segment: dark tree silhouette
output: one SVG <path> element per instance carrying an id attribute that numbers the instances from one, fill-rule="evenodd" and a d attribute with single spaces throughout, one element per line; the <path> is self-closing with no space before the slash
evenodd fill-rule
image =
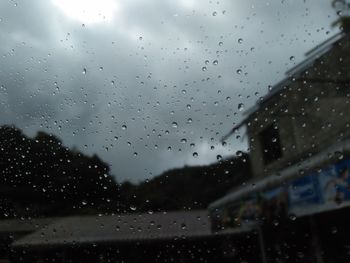
<path id="1" fill-rule="evenodd" d="M 232 158 L 210 165 L 204 166 L 186 167 L 170 170 L 150 180 L 147 180 L 138 185 L 134 185 L 128 182 L 121 185 L 121 197 L 122 203 L 130 205 L 133 211 L 136 207 L 137 211 L 145 212 L 150 210 L 155 211 L 202 209 L 206 209 L 209 203 L 223 196 L 233 188 L 240 185 L 251 178 L 251 174 L 249 158 L 248 154 L 242 154 L 242 156 Z"/>
<path id="2" fill-rule="evenodd" d="M 22 131 L 12 126 L 1 126 L 0 131 L 0 208 L 3 212 L 0 217 L 29 216 L 35 217 L 42 216 L 60 216 L 78 214 L 137 212 L 193 209 L 206 208 L 209 203 L 223 196 L 227 191 L 247 180 L 251 177 L 249 160 L 248 154 L 243 154 L 239 157 L 223 160 L 215 164 L 206 166 L 186 167 L 170 170 L 152 179 L 144 181 L 137 185 L 127 182 L 118 186 L 113 176 L 110 175 L 109 166 L 96 155 L 88 156 L 76 150 L 65 147 L 60 139 L 53 135 L 42 132 L 38 132 L 35 138 L 29 138 L 22 133 Z"/>
<path id="3" fill-rule="evenodd" d="M 55 216 L 87 212 L 95 212 L 117 210 L 118 194 L 117 184 L 114 179 L 109 173 L 109 166 L 95 155 L 91 157 L 85 155 L 80 152 L 64 147 L 60 139 L 51 134 L 38 132 L 34 139 L 28 138 L 18 129 L 12 126 L 2 126 L 0 130 L 0 166 L 1 170 L 0 183 L 0 193 L 3 216 L 20 216 L 24 215 L 37 216 Z"/>

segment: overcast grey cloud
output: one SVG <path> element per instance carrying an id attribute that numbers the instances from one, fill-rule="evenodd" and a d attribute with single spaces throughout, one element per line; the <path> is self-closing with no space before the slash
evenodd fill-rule
<path id="1" fill-rule="evenodd" d="M 15 124 L 31 137 L 39 130 L 44 130 L 60 137 L 67 146 L 75 147 L 89 154 L 96 153 L 111 165 L 112 173 L 120 180 L 138 181 L 157 174 L 167 169 L 188 164 L 207 164 L 215 161 L 217 155 L 228 156 L 233 155 L 239 150 L 248 150 L 243 131 L 239 138 L 232 137 L 224 147 L 218 140 L 242 117 L 241 103 L 246 110 L 261 96 L 267 93 L 267 86 L 283 78 L 286 70 L 302 60 L 305 52 L 336 32 L 330 25 L 335 16 L 329 0 L 285 1 L 244 1 L 158 0 L 152 1 L 130 0 L 51 0 L 1 1 L 0 6 L 0 90 L 1 124 Z M 194 151 L 198 153 L 198 157 L 193 156 Z"/>

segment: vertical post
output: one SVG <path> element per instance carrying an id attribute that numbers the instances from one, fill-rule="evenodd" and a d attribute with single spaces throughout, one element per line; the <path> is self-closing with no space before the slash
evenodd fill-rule
<path id="1" fill-rule="evenodd" d="M 262 263 L 267 263 L 266 254 L 265 245 L 264 241 L 263 232 L 261 227 L 260 224 L 258 227 L 258 231 L 259 245 L 261 257 L 262 259 Z"/>
<path id="2" fill-rule="evenodd" d="M 316 223 L 314 220 L 313 216 L 311 215 L 309 218 L 310 228 L 312 239 L 312 244 L 313 250 L 315 254 L 316 262 L 319 263 L 324 263 L 323 257 L 322 254 L 322 250 L 321 250 L 319 237 L 316 225 Z"/>

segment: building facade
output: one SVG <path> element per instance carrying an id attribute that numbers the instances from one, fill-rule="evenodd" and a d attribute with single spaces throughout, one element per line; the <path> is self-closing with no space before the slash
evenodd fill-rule
<path id="1" fill-rule="evenodd" d="M 287 72 L 286 78 L 271 88 L 268 94 L 246 113 L 246 118 L 227 135 L 224 140 L 242 126 L 246 127 L 249 142 L 253 179 L 244 186 L 240 186 L 222 198 L 212 203 L 209 208 L 212 216 L 213 230 L 218 232 L 233 228 L 250 227 L 261 234 L 260 244 L 263 262 L 327 262 L 347 262 L 350 258 L 346 255 L 345 248 L 350 241 L 349 237 L 340 237 L 334 240 L 332 245 L 327 244 L 332 227 L 349 231 L 347 224 L 340 223 L 350 216 L 348 207 L 350 203 L 350 112 L 349 108 L 350 98 L 350 34 L 340 33 L 308 52 L 306 60 Z M 330 220 L 333 216 L 337 222 Z"/>

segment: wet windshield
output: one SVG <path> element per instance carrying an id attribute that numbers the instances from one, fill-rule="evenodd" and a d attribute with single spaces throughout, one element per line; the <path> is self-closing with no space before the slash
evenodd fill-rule
<path id="1" fill-rule="evenodd" d="M 349 131 L 350 67 L 350 2 L 346 0 L 244 1 L 157 0 L 153 1 L 132 0 L 5 0 L 0 3 L 0 234 L 0 262 L 265 262 L 350 262 L 349 220 L 350 216 L 350 135 Z"/>

